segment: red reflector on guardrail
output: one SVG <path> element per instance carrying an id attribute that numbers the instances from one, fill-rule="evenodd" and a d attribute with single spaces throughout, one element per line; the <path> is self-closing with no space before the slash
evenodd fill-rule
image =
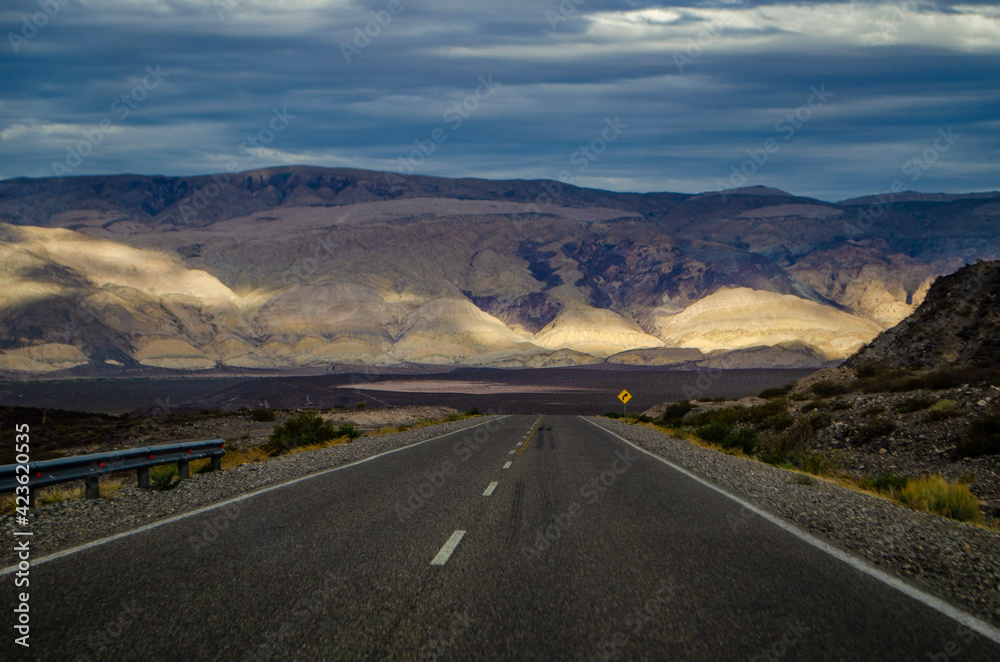
<path id="1" fill-rule="evenodd" d="M 104 467 L 105 465 L 105 463 L 101 462 L 99 465 L 100 467 Z"/>
<path id="2" fill-rule="evenodd" d="M 36 472 L 36 477 L 41 477 L 42 475 L 42 473 L 40 472 Z"/>

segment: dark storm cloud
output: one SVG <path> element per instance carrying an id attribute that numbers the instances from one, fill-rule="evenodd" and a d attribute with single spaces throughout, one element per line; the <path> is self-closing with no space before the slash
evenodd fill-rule
<path id="1" fill-rule="evenodd" d="M 416 0 L 349 2 L 306 0 L 276 4 L 243 0 L 61 0 L 13 1 L 0 11 L 5 41 L 0 52 L 4 85 L 0 113 L 1 177 L 128 172 L 183 174 L 296 163 L 395 170 L 414 163 L 416 172 L 454 176 L 571 178 L 577 184 L 627 190 L 703 191 L 738 182 L 741 167 L 749 184 L 765 184 L 832 200 L 884 189 L 949 126 L 955 139 L 909 187 L 918 190 L 977 190 L 997 188 L 1000 15 L 991 3 L 868 2 L 864 3 L 714 2 L 663 3 L 598 1 L 472 3 Z M 771 138 L 779 147 L 753 168 L 744 166 Z M 610 120 L 622 128 L 610 143 L 600 138 Z M 24 27 L 41 13 L 47 18 L 28 39 Z M 266 133 L 276 112 L 287 119 L 278 132 Z M 482 80 L 499 83 L 486 94 Z"/>

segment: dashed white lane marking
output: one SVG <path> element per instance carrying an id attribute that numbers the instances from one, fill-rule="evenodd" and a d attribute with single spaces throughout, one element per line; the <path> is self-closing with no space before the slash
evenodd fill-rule
<path id="1" fill-rule="evenodd" d="M 522 446 L 523 444 L 523 442 L 519 442 L 518 441 L 517 446 Z"/>
<path id="2" fill-rule="evenodd" d="M 503 467 L 503 469 L 508 469 L 512 465 L 512 461 L 508 461 Z"/>
<path id="3" fill-rule="evenodd" d="M 44 556 L 31 558 L 32 567 L 94 548 L 153 529 L 250 499 L 256 496 L 320 477 L 334 472 L 346 470 L 391 454 L 402 452 L 445 437 L 469 431 L 488 424 L 493 421 L 502 420 L 508 416 L 501 416 L 469 427 L 442 434 L 423 441 L 368 457 L 359 461 L 342 465 L 267 487 L 207 506 L 120 533 Z M 17 564 L 0 569 L 0 577 L 14 573 L 20 568 Z"/>
<path id="4" fill-rule="evenodd" d="M 489 485 L 484 491 L 482 496 L 487 497 L 491 496 L 498 485 L 498 481 L 492 481 Z"/>
<path id="5" fill-rule="evenodd" d="M 465 534 L 466 530 L 456 530 L 429 564 L 434 565 L 443 565 L 447 562 Z"/>
<path id="6" fill-rule="evenodd" d="M 516 451 L 517 450 L 512 450 L 508 453 L 510 454 L 514 454 Z"/>

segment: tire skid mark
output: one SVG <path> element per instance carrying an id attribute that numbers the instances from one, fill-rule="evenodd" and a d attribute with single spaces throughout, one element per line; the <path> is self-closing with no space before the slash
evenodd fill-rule
<path id="1" fill-rule="evenodd" d="M 523 479 L 517 479 L 514 484 L 513 499 L 508 527 L 506 543 L 513 545 L 516 543 L 519 533 L 522 516 L 525 487 Z"/>

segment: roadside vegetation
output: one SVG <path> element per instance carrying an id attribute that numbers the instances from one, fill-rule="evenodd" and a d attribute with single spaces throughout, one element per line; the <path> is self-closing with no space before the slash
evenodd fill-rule
<path id="1" fill-rule="evenodd" d="M 1000 409 L 995 408 L 992 412 L 975 417 L 971 420 L 968 431 L 958 440 L 953 455 L 958 458 L 1000 453 Z"/>
<path id="2" fill-rule="evenodd" d="M 950 483 L 941 476 L 899 476 L 889 473 L 862 480 L 855 479 L 843 472 L 843 459 L 838 451 L 818 452 L 814 450 L 817 432 L 831 425 L 833 412 L 853 409 L 855 404 L 841 396 L 849 390 L 835 384 L 820 382 L 811 388 L 813 397 L 796 409 L 790 406 L 789 387 L 769 389 L 760 394 L 765 402 L 754 406 L 735 405 L 701 409 L 695 403 L 684 401 L 668 405 L 659 419 L 640 414 L 628 415 L 628 423 L 641 423 L 666 431 L 675 437 L 730 454 L 743 456 L 796 472 L 795 482 L 809 486 L 814 480 L 811 476 L 823 477 L 848 487 L 871 492 L 911 508 L 975 524 L 984 523 L 978 502 L 965 481 Z M 968 432 L 958 441 L 954 454 L 964 456 L 1000 452 L 1000 411 L 974 418 Z M 897 424 L 883 406 L 872 406 L 856 412 L 863 422 L 849 432 L 850 445 L 863 445 L 885 437 L 897 429 Z M 946 416 L 955 409 L 953 401 L 920 395 L 901 400 L 892 409 L 895 414 L 922 413 L 926 417 Z M 606 417 L 621 419 L 621 413 L 607 412 Z"/>
<path id="3" fill-rule="evenodd" d="M 261 407 L 250 410 L 249 415 L 252 420 L 258 422 L 273 422 L 276 418 L 276 414 L 274 409 L 266 407 Z"/>
<path id="4" fill-rule="evenodd" d="M 39 490 L 36 496 L 36 505 L 38 506 L 54 504 L 84 498 L 84 485 L 55 485 Z M 116 477 L 112 477 L 101 481 L 99 489 L 101 499 L 116 499 L 118 493 L 125 485 L 125 479 Z M 14 494 L 0 495 L 0 515 L 14 512 L 16 506 Z"/>
<path id="5" fill-rule="evenodd" d="M 352 423 L 344 423 L 337 426 L 332 422 L 323 418 L 319 413 L 313 410 L 307 410 L 281 424 L 277 425 L 267 441 L 263 446 L 264 450 L 276 455 L 288 452 L 297 448 L 314 446 L 322 447 L 335 440 L 341 443 L 348 442 L 360 436 L 360 432 Z"/>
<path id="6" fill-rule="evenodd" d="M 842 393 L 851 392 L 872 393 L 903 392 L 919 390 L 941 390 L 966 385 L 1000 385 L 1000 372 L 995 368 L 966 366 L 941 368 L 930 370 L 915 370 L 895 368 L 884 362 L 875 362 L 859 365 L 855 370 L 856 379 L 847 385 L 838 385 L 820 381 L 812 386 L 812 390 L 818 394 L 817 387 L 821 390 L 828 390 L 832 388 Z"/>

